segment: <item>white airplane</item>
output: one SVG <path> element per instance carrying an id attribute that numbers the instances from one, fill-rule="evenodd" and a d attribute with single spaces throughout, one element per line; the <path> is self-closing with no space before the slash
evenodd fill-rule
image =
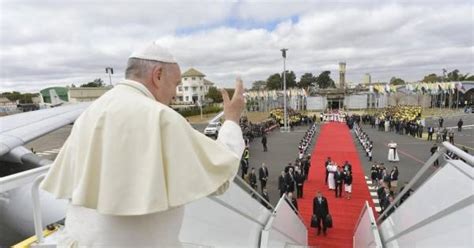
<path id="1" fill-rule="evenodd" d="M 23 145 L 39 137 L 71 123 L 85 110 L 90 103 L 81 103 L 74 105 L 70 105 L 7 116 L 0 118 L 0 161 L 9 164 L 1 166 L 11 166 L 30 165 L 29 169 L 0 177 L 0 234 L 0 246 L 5 245 L 9 246 L 20 241 L 8 239 L 9 234 L 24 237 L 34 236 L 21 243 L 19 247 L 54 247 L 56 243 L 58 234 L 63 230 L 63 226 L 55 224 L 56 228 L 53 232 L 44 230 L 48 224 L 56 223 L 65 217 L 67 202 L 63 200 L 58 200 L 48 193 L 37 188 L 41 179 L 47 172 L 52 161 L 37 156 Z M 185 216 L 180 233 L 180 238 L 185 245 L 192 247 L 227 247 L 232 244 L 242 247 L 282 247 L 286 244 L 301 245 L 307 245 L 307 230 L 300 216 L 296 214 L 289 202 L 283 196 L 275 207 L 270 204 L 239 177 L 236 177 L 227 192 L 220 196 L 211 196 L 186 205 Z M 215 119 L 220 118 L 223 113 L 219 113 Z M 223 226 L 222 223 L 233 223 L 228 225 Z M 206 215 L 206 219 L 201 218 Z"/>

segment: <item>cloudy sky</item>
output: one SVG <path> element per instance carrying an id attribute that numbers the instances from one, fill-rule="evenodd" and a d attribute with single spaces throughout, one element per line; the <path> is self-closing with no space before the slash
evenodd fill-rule
<path id="1" fill-rule="evenodd" d="M 129 1 L 18 1 L 0 0 L 0 90 L 37 91 L 47 86 L 85 83 L 99 77 L 109 82 L 104 67 L 113 67 L 115 71 L 112 79 L 115 83 L 122 78 L 127 57 L 137 48 L 156 40 L 171 51 L 180 63 L 183 72 L 190 67 L 198 69 L 219 86 L 232 86 L 236 75 L 241 75 L 249 88 L 254 80 L 266 79 L 270 74 L 282 71 L 282 60 L 279 48 L 288 48 L 287 69 L 295 71 L 298 77 L 305 72 L 319 73 L 324 70 L 331 70 L 333 79 L 337 80 L 338 61 L 347 61 L 347 82 L 360 83 L 365 73 L 371 73 L 373 81 L 388 81 L 393 75 L 409 81 L 415 81 L 432 72 L 441 74 L 443 69 L 474 73 L 474 8 L 471 0 L 393 1 L 384 0 L 304 1 L 295 0 L 273 1 L 143 1 L 139 0 Z"/>

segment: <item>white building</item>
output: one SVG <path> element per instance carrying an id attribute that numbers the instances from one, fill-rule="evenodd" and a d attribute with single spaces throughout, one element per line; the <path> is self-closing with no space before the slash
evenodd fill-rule
<path id="1" fill-rule="evenodd" d="M 193 68 L 191 68 L 182 74 L 181 84 L 179 84 L 177 88 L 176 101 L 178 103 L 188 103 L 192 104 L 195 101 L 205 101 L 205 96 L 208 92 L 209 88 L 215 84 L 205 79 L 205 75 Z"/>

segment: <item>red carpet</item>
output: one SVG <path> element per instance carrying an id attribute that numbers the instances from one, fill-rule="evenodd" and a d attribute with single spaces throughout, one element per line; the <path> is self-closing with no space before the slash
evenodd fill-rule
<path id="1" fill-rule="evenodd" d="M 323 124 L 312 155 L 311 164 L 308 181 L 304 184 L 304 198 L 298 199 L 298 204 L 300 212 L 308 229 L 308 237 L 309 245 L 322 248 L 329 247 L 352 247 L 354 229 L 365 201 L 368 201 L 373 208 L 373 205 L 365 179 L 363 170 L 361 166 L 358 154 L 347 125 L 342 123 L 328 123 Z M 352 192 L 352 198 L 349 200 L 345 198 L 335 198 L 335 192 L 329 190 L 325 183 L 325 171 L 324 164 L 328 156 L 339 165 L 342 165 L 346 159 L 352 164 L 353 177 Z M 320 236 L 316 236 L 316 229 L 310 227 L 310 222 L 312 214 L 312 201 L 319 189 L 327 199 L 330 213 L 333 219 L 333 228 L 328 229 L 327 236 L 323 236 L 322 231 Z"/>

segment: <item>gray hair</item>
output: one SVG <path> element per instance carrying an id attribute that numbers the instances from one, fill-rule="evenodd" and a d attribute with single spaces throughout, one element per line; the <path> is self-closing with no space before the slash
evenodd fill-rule
<path id="1" fill-rule="evenodd" d="M 141 79 L 145 78 L 146 75 L 150 73 L 153 68 L 158 65 L 162 65 L 163 63 L 156 61 L 142 59 L 136 58 L 129 58 L 127 63 L 127 67 L 125 73 L 125 78 L 128 79 Z"/>

